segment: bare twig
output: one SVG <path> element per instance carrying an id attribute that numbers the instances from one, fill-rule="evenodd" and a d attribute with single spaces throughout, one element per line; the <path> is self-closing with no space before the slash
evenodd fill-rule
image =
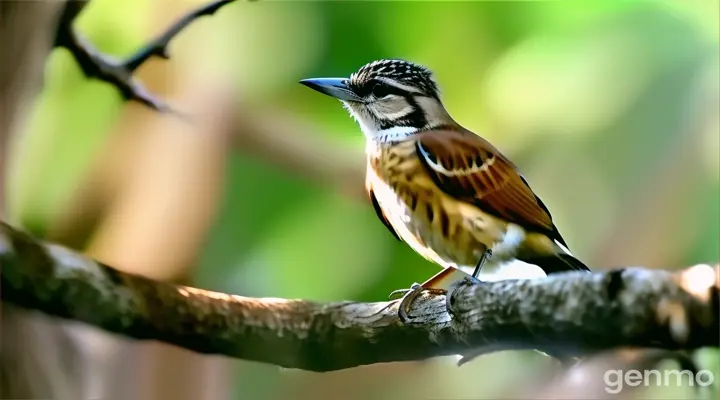
<path id="1" fill-rule="evenodd" d="M 625 346 L 688 350 L 720 345 L 718 334 L 719 309 L 718 302 L 720 267 L 698 266 L 676 273 L 635 268 L 599 273 L 569 273 L 536 280 L 511 280 L 478 284 L 461 282 L 451 294 L 448 311 L 444 294 L 429 291 L 417 300 L 411 311 L 414 323 L 402 324 L 397 317 L 397 302 L 362 303 L 344 302 L 321 304 L 307 301 L 264 298 L 249 298 L 162 283 L 120 272 L 57 245 L 43 244 L 3 223 L 0 232 L 0 260 L 2 264 L 2 299 L 19 306 L 81 321 L 134 338 L 159 340 L 202 353 L 215 353 L 293 368 L 321 371 L 334 370 L 372 363 L 423 359 L 435 356 L 455 354 L 486 346 L 498 349 L 535 348 L 567 353 L 583 353 Z"/>
<path id="2" fill-rule="evenodd" d="M 214 14 L 217 10 L 236 0 L 216 0 L 187 14 L 144 47 L 139 50 L 125 60 L 118 61 L 98 51 L 88 42 L 72 29 L 72 23 L 84 6 L 84 2 L 78 1 L 70 1 L 60 19 L 55 42 L 55 47 L 65 47 L 72 53 L 85 75 L 90 78 L 95 78 L 111 84 L 117 88 L 125 100 L 139 102 L 161 112 L 171 112 L 172 110 L 164 101 L 157 99 L 145 89 L 143 85 L 133 78 L 132 74 L 141 65 L 153 56 L 169 59 L 167 47 L 172 39 L 192 22 L 202 16 Z"/>

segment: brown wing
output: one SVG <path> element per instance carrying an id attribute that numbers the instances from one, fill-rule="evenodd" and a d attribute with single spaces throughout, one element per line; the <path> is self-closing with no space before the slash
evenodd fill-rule
<path id="1" fill-rule="evenodd" d="M 513 164 L 487 141 L 469 131 L 444 130 L 440 131 L 435 130 L 419 135 L 416 144 L 419 157 L 432 178 L 442 191 L 458 199 L 475 205 L 484 211 L 529 229 L 545 233 L 556 239 L 561 239 L 554 226 L 549 212 L 526 183 Z"/>

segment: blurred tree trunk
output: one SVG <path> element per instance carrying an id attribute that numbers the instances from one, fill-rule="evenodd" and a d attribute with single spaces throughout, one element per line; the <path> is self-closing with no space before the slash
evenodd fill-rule
<path id="1" fill-rule="evenodd" d="M 7 220 L 9 216 L 5 203 L 5 180 L 12 142 L 22 134 L 30 106 L 42 88 L 45 61 L 51 50 L 58 18 L 64 5 L 63 1 L 1 1 L 0 6 L 0 68 L 0 217 Z M 48 317 L 15 309 L 2 303 L 0 326 L 0 398 L 39 398 L 74 399 L 83 398 L 82 386 L 73 378 L 78 378 L 78 354 L 68 330 L 69 323 L 58 323 Z"/>
<path id="2" fill-rule="evenodd" d="M 139 71 L 139 77 L 160 95 L 178 92 L 191 100 L 184 103 L 188 111 L 219 111 L 208 118 L 209 124 L 193 125 L 190 129 L 183 121 L 134 105 L 126 108 L 106 149 L 107 153 L 98 158 L 99 169 L 91 171 L 89 180 L 95 182 L 109 180 L 113 190 L 80 190 L 69 206 L 74 209 L 77 204 L 95 205 L 90 219 L 47 221 L 47 230 L 54 241 L 81 247 L 90 240 L 89 253 L 101 259 L 114 262 L 128 270 L 157 279 L 188 282 L 203 238 L 212 218 L 222 181 L 226 128 L 218 122 L 230 99 L 217 92 L 206 91 L 205 82 L 178 80 L 161 61 Z M 213 399 L 227 397 L 225 379 L 228 361 L 205 357 L 161 344 L 134 343 L 82 325 L 57 320 L 3 305 L 0 371 L 0 398 L 47 398 L 72 400 L 85 398 L 150 399 L 162 398 L 185 399 Z M 41 91 L 45 61 L 50 52 L 63 2 L 12 2 L 0 2 L 0 59 L 11 61 L 0 64 L 0 168 L 9 164 L 10 149 L 22 141 L 28 107 Z M 194 5 L 157 1 L 154 8 L 153 30 L 157 32 Z M 12 220 L 5 207 L 4 179 L 10 172 L 6 167 L 0 170 L 0 206 L 5 220 Z M 127 168 L 135 159 L 137 168 Z M 80 221 L 81 228 L 69 226 Z"/>
<path id="3" fill-rule="evenodd" d="M 0 59 L 4 60 L 0 64 L 0 215 L 6 217 L 7 211 L 4 203 L 5 177 L 7 173 L 4 167 L 8 162 L 10 143 L 11 138 L 22 131 L 29 106 L 39 92 L 42 86 L 45 60 L 50 52 L 54 38 L 56 24 L 63 5 L 63 1 L 43 2 L 11 1 L 1 1 L 0 6 Z"/>
<path id="4" fill-rule="evenodd" d="M 127 271 L 160 280 L 191 284 L 196 258 L 212 221 L 221 194 L 226 148 L 227 123 L 232 95 L 224 91 L 227 83 L 212 81 L 212 77 L 191 75 L 185 72 L 195 71 L 200 64 L 178 62 L 180 52 L 194 55 L 187 60 L 203 60 L 201 46 L 193 46 L 180 37 L 171 43 L 171 62 L 152 59 L 138 70 L 137 77 L 154 94 L 197 118 L 193 124 L 171 115 L 159 113 L 137 103 L 128 103 L 85 180 L 68 206 L 73 209 L 51 227 L 49 233 L 53 238 L 87 244 L 86 251 L 89 255 Z M 101 369 L 98 396 L 107 399 L 183 399 L 194 400 L 226 398 L 228 386 L 226 380 L 230 361 L 191 353 L 174 347 L 157 343 L 138 343 L 118 338 L 98 331 L 83 334 L 83 340 L 97 345 L 92 364 Z M 149 39 L 194 7 L 197 3 L 155 0 L 152 9 L 152 26 L 142 35 Z M 203 33 L 190 26 L 192 40 Z M 83 207 L 93 205 L 89 216 Z M 206 26 L 213 26 L 211 18 Z"/>

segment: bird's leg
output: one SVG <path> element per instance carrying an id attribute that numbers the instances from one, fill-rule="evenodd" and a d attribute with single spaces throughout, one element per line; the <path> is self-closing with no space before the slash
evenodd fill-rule
<path id="1" fill-rule="evenodd" d="M 398 316 L 404 324 L 410 320 L 408 314 L 412 303 L 421 295 L 424 290 L 433 289 L 447 291 L 453 283 L 457 282 L 462 279 L 467 280 L 473 283 L 480 283 L 478 276 L 485 262 L 491 258 L 493 252 L 489 249 L 486 249 L 477 264 L 471 276 L 457 268 L 451 267 L 447 267 L 423 283 L 421 284 L 413 283 L 409 289 L 404 289 L 396 290 L 390 293 L 389 298 L 391 301 L 401 295 L 401 299 L 398 308 Z"/>
<path id="2" fill-rule="evenodd" d="M 476 265 L 472 275 L 473 280 L 479 280 L 478 277 L 485 262 L 491 258 L 492 256 L 492 250 L 490 249 L 486 249 L 480 259 Z"/>

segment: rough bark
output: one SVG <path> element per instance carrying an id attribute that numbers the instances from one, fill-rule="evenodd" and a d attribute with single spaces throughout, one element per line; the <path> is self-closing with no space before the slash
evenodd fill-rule
<path id="1" fill-rule="evenodd" d="M 218 354 L 306 370 L 328 371 L 381 362 L 415 360 L 479 350 L 539 349 L 557 354 L 577 355 L 627 346 L 687 350 L 720 345 L 719 267 L 703 265 L 676 272 L 632 268 L 596 273 L 569 273 L 536 280 L 512 280 L 475 284 L 461 281 L 451 293 L 448 302 L 444 292 L 427 292 L 414 303 L 411 311 L 412 323 L 402 324 L 397 317 L 397 302 L 360 303 L 342 302 L 323 304 L 308 301 L 265 298 L 249 298 L 159 282 L 118 271 L 60 246 L 42 243 L 4 223 L 0 232 L 0 260 L 2 264 L 2 301 L 60 317 L 82 321 L 106 330 L 138 339 L 158 340 L 198 352 Z"/>

